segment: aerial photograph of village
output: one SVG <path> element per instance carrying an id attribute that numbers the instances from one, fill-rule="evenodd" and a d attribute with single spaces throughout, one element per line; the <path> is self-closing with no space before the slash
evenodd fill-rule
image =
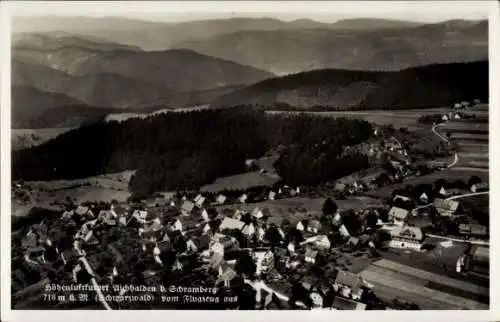
<path id="1" fill-rule="evenodd" d="M 55 15 L 15 16 L 11 24 L 11 309 L 21 310 L 490 310 L 489 190 L 489 76 L 488 15 L 474 15 L 472 10 L 459 15 L 453 11 L 425 15 L 335 15 L 252 13 L 183 16 L 176 20 L 172 14 L 138 15 Z"/>

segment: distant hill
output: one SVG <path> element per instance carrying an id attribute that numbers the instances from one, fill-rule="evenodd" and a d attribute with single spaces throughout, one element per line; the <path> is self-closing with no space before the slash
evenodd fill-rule
<path id="1" fill-rule="evenodd" d="M 190 50 L 174 50 L 146 52 L 142 51 L 122 50 L 105 51 L 71 46 L 48 51 L 23 49 L 19 50 L 14 49 L 12 54 L 13 58 L 28 63 L 40 65 L 59 70 L 73 76 L 93 76 L 105 74 L 119 75 L 149 84 L 155 84 L 160 87 L 172 89 L 177 92 L 183 92 L 212 89 L 218 87 L 239 84 L 251 84 L 273 76 L 273 74 L 268 72 L 229 61 L 200 54 Z M 127 91 L 128 87 L 123 87 L 121 91 Z"/>
<path id="2" fill-rule="evenodd" d="M 404 109 L 434 107 L 451 104 L 459 100 L 468 100 L 476 98 L 488 100 L 488 60 L 479 62 L 444 64 L 438 64 L 412 68 L 394 72 L 376 72 L 328 69 L 305 72 L 287 76 L 269 79 L 234 92 L 218 99 L 211 105 L 215 107 L 226 107 L 238 105 L 257 105 L 269 109 L 291 109 L 295 108 L 304 109 L 339 110 L 362 109 Z"/>
<path id="3" fill-rule="evenodd" d="M 62 71 L 43 66 L 31 64 L 18 60 L 13 60 L 11 70 L 12 84 L 19 85 L 30 86 L 42 91 L 60 93 L 79 100 L 87 104 L 96 106 L 126 108 L 135 107 L 139 107 L 143 104 L 152 101 L 161 100 L 167 96 L 170 92 L 167 88 L 148 82 L 135 80 L 134 78 L 126 77 L 114 74 L 101 74 L 85 76 L 71 76 Z"/>
<path id="4" fill-rule="evenodd" d="M 202 20 L 174 23 L 156 22 L 115 17 L 98 18 L 50 16 L 46 17 L 19 17 L 13 20 L 13 30 L 24 32 L 50 32 L 63 30 L 80 35 L 95 35 L 113 42 L 141 47 L 146 50 L 165 50 L 187 41 L 200 40 L 238 32 L 251 30 L 260 31 L 290 30 L 319 28 L 330 29 L 349 28 L 347 29 L 386 28 L 392 26 L 398 28 L 405 26 L 414 26 L 416 23 L 384 20 L 372 19 L 355 19 L 342 21 L 335 23 L 328 23 L 320 22 L 309 19 L 301 19 L 289 22 L 271 18 L 237 18 Z"/>
<path id="5" fill-rule="evenodd" d="M 246 30 L 195 41 L 189 41 L 175 45 L 176 48 L 186 48 L 209 56 L 218 57 L 269 71 L 279 75 L 324 68 L 389 71 L 430 64 L 473 61 L 488 59 L 488 21 L 453 21 L 413 27 L 391 21 L 367 20 L 348 20 L 339 22 L 336 29 L 332 27 L 317 29 Z M 371 28 L 367 26 L 377 24 L 381 28 Z M 400 26 L 392 28 L 384 28 L 384 26 Z"/>
<path id="6" fill-rule="evenodd" d="M 397 29 L 400 28 L 409 28 L 418 26 L 423 24 L 421 23 L 406 21 L 386 19 L 360 18 L 355 19 L 346 19 L 340 20 L 332 24 L 332 28 L 339 29 L 362 30 L 386 29 L 393 28 Z"/>
<path id="7" fill-rule="evenodd" d="M 65 32 L 51 32 L 47 33 L 12 33 L 12 47 L 15 48 L 34 49 L 43 50 L 52 50 L 67 47 L 72 47 L 72 46 L 98 50 L 141 50 L 141 48 L 137 46 L 132 46 L 115 43 L 109 41 L 95 36 L 86 36 L 76 35 Z"/>
<path id="8" fill-rule="evenodd" d="M 26 124 L 27 124 L 33 119 L 43 114 L 54 107 L 60 106 L 81 105 L 85 105 L 83 102 L 69 97 L 63 94 L 46 92 L 27 86 L 17 86 L 13 85 L 11 93 L 11 126 L 14 128 L 27 128 Z"/>

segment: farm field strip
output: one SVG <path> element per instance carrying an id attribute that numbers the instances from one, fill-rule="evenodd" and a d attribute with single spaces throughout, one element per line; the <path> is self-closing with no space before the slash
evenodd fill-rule
<path id="1" fill-rule="evenodd" d="M 450 168 L 450 170 L 455 171 L 460 171 L 474 173 L 471 175 L 478 175 L 483 174 L 488 175 L 489 173 L 489 168 L 478 168 L 463 166 L 458 166 L 460 167 L 456 167 Z"/>
<path id="2" fill-rule="evenodd" d="M 457 133 L 452 133 L 451 139 L 454 140 L 462 140 L 473 141 L 484 142 L 488 142 L 489 138 L 489 134 L 474 134 L 470 133 L 456 132 Z"/>
<path id="3" fill-rule="evenodd" d="M 489 159 L 489 155 L 487 151 L 483 152 L 484 153 L 470 152 L 464 152 L 460 151 L 459 154 L 460 158 L 466 159 L 470 158 L 476 160 L 487 160 Z"/>
<path id="4" fill-rule="evenodd" d="M 419 297 L 421 296 L 443 304 L 442 308 L 445 309 L 459 308 L 464 309 L 488 309 L 488 305 L 443 292 L 435 290 L 416 284 L 407 282 L 402 279 L 393 276 L 389 276 L 385 273 L 381 273 L 377 271 L 372 271 L 371 267 L 361 273 L 362 277 L 374 285 L 381 284 L 401 291 L 406 292 L 405 297 L 412 302 L 415 295 Z M 425 302 L 420 306 L 427 306 L 429 302 Z M 377 295 L 376 285 L 374 291 Z"/>
<path id="5" fill-rule="evenodd" d="M 442 125 L 441 128 L 449 130 L 465 130 L 474 129 L 488 131 L 489 129 L 489 124 L 485 123 L 475 123 L 474 121 L 470 120 L 466 120 L 462 121 L 449 121 Z"/>
<path id="6" fill-rule="evenodd" d="M 489 164 L 488 160 L 484 161 L 468 160 L 462 160 L 462 158 L 458 164 L 458 166 L 469 167 L 479 168 L 481 169 L 485 168 L 489 168 Z"/>
<path id="7" fill-rule="evenodd" d="M 482 295 L 489 294 L 489 289 L 481 286 L 450 278 L 442 275 L 440 275 L 405 265 L 400 264 L 395 262 L 383 259 L 374 263 L 373 265 L 389 271 L 398 272 L 399 274 L 413 277 L 416 280 L 421 280 L 424 284 L 430 281 L 448 286 L 455 288 L 459 288 L 465 291 L 473 293 Z"/>

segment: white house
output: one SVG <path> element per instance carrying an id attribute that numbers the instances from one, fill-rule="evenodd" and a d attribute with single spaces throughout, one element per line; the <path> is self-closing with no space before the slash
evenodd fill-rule
<path id="1" fill-rule="evenodd" d="M 249 197 L 245 194 L 244 194 L 239 197 L 239 201 L 242 203 L 246 203 L 246 202 L 248 198 Z"/>
<path id="2" fill-rule="evenodd" d="M 389 221 L 391 221 L 395 224 L 400 226 L 404 225 L 405 221 L 409 214 L 408 210 L 397 207 L 392 207 L 390 210 L 388 215 Z"/>
<path id="3" fill-rule="evenodd" d="M 257 219 L 260 219 L 264 217 L 264 212 L 258 207 L 257 207 L 252 211 L 251 216 Z"/>
<path id="4" fill-rule="evenodd" d="M 487 191 L 488 189 L 488 184 L 483 182 L 481 183 L 474 184 L 470 187 L 470 191 L 474 193 L 483 191 Z"/>
<path id="5" fill-rule="evenodd" d="M 185 216 L 189 216 L 194 208 L 195 207 L 194 203 L 188 200 L 186 200 L 182 203 L 181 208 L 181 213 Z"/>
<path id="6" fill-rule="evenodd" d="M 421 202 L 426 203 L 428 203 L 429 199 L 426 193 L 424 191 L 420 196 L 419 198 Z"/>
<path id="7" fill-rule="evenodd" d="M 439 191 L 439 194 L 443 196 L 446 196 L 447 194 L 447 192 L 445 188 L 443 187 L 441 187 Z"/>
<path id="8" fill-rule="evenodd" d="M 288 251 L 293 254 L 294 252 L 295 254 L 295 244 L 291 242 L 290 242 L 287 247 Z"/>
<path id="9" fill-rule="evenodd" d="M 393 229 L 390 233 L 392 238 L 389 243 L 389 247 L 407 249 L 420 250 L 423 244 L 424 237 L 423 233 L 420 228 L 411 226 L 406 226 L 402 227 L 397 227 Z"/>
<path id="10" fill-rule="evenodd" d="M 216 202 L 219 204 L 224 204 L 227 198 L 225 195 L 219 194 L 216 200 Z"/>
<path id="11" fill-rule="evenodd" d="M 303 223 L 301 222 L 303 221 L 299 221 L 296 226 L 296 229 L 300 231 L 304 231 L 305 228 Z"/>
<path id="12" fill-rule="evenodd" d="M 211 230 L 211 228 L 209 224 L 208 223 L 204 225 L 202 229 L 203 233 L 204 234 L 208 234 Z"/>
<path id="13" fill-rule="evenodd" d="M 219 227 L 219 230 L 222 231 L 226 229 L 233 230 L 233 229 L 240 230 L 245 226 L 245 223 L 241 221 L 228 217 L 224 217 L 224 218 Z"/>
<path id="14" fill-rule="evenodd" d="M 177 218 L 172 226 L 172 229 L 175 231 L 181 231 L 181 232 L 183 231 L 183 227 L 182 222 L 178 219 Z"/>
<path id="15" fill-rule="evenodd" d="M 205 197 L 204 197 L 200 194 L 198 194 L 195 198 L 194 200 L 197 207 L 201 208 L 206 199 Z"/>
<path id="16" fill-rule="evenodd" d="M 250 224 L 245 225 L 241 230 L 244 235 L 249 236 L 253 236 L 255 234 L 256 230 L 254 225 L 252 224 L 254 223 L 250 223 Z"/>
<path id="17" fill-rule="evenodd" d="M 191 239 L 189 239 L 186 244 L 188 254 L 189 253 L 193 253 L 197 252 L 198 248 L 195 244 L 193 240 Z"/>
<path id="18" fill-rule="evenodd" d="M 210 219 L 207 211 L 205 210 L 207 209 L 203 209 L 202 213 L 201 211 L 201 216 L 203 221 L 206 222 L 210 221 Z"/>
<path id="19" fill-rule="evenodd" d="M 274 191 L 270 191 L 268 197 L 269 200 L 275 200 L 276 193 Z"/>
<path id="20" fill-rule="evenodd" d="M 319 221 L 317 220 L 310 220 L 307 227 L 307 231 L 312 233 L 317 234 L 321 225 Z"/>
<path id="21" fill-rule="evenodd" d="M 327 236 L 323 235 L 319 235 L 307 239 L 306 241 L 307 243 L 311 243 L 314 245 L 319 248 L 325 249 L 329 249 L 331 246 L 330 240 L 329 240 Z"/>
<path id="22" fill-rule="evenodd" d="M 316 257 L 318 253 L 318 251 L 308 248 L 306 251 L 305 256 L 305 261 L 309 263 L 314 264 L 316 261 Z"/>
<path id="23" fill-rule="evenodd" d="M 448 119 L 449 119 L 447 115 L 443 115 L 441 119 L 443 120 L 441 121 L 448 121 Z"/>
<path id="24" fill-rule="evenodd" d="M 233 214 L 232 218 L 237 220 L 241 220 L 244 213 L 244 212 L 238 209 L 236 209 L 234 214 Z"/>
<path id="25" fill-rule="evenodd" d="M 339 228 L 339 233 L 340 231 L 341 236 L 345 237 L 349 237 L 350 235 L 349 231 L 347 229 L 343 223 Z"/>

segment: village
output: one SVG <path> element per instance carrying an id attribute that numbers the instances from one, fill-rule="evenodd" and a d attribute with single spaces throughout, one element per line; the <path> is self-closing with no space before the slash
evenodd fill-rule
<path id="1" fill-rule="evenodd" d="M 437 173 L 454 163 L 436 166 L 426 160 L 417 163 L 404 135 L 389 127 L 374 128 L 374 139 L 357 147 L 372 158 L 374 167 L 321 186 L 320 190 L 305 186 L 290 187 L 276 180 L 267 185 L 235 190 L 206 187 L 197 190 L 155 194 L 148 197 L 131 196 L 126 202 L 85 202 L 76 204 L 70 200 L 64 205 L 65 209 L 13 233 L 13 285 L 13 300 L 21 307 L 51 299 L 61 308 L 76 308 L 94 305 L 108 309 L 133 308 L 165 308 L 188 309 L 194 305 L 208 308 L 291 309 L 379 310 L 402 309 L 476 309 L 488 306 L 489 279 L 488 212 L 477 208 L 488 196 L 488 185 L 476 176 L 450 182 L 438 177 L 432 184 L 400 184 L 430 173 Z M 85 293 L 62 290 L 47 296 L 47 285 L 74 285 L 92 285 Z M 276 177 L 272 166 L 247 159 L 246 166 L 260 175 Z M 170 287 L 214 289 L 209 296 L 166 292 Z M 297 200 L 320 200 L 322 209 L 281 206 Z M 392 189 L 381 198 L 374 191 L 385 187 Z M 134 292 L 133 285 L 146 288 L 147 292 Z M 446 139 L 450 154 L 456 153 Z M 139 295 L 148 297 L 146 301 L 137 300 Z M 366 199 L 371 200 L 367 205 L 359 202 Z M 19 190 L 23 184 L 17 183 L 14 188 Z M 441 137 L 433 126 L 432 132 Z"/>

